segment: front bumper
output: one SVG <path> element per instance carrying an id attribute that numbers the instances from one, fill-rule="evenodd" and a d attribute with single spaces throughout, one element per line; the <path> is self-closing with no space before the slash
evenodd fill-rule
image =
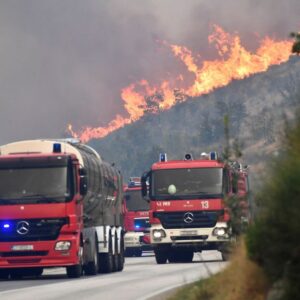
<path id="1" fill-rule="evenodd" d="M 126 232 L 125 237 L 124 235 L 125 248 L 139 248 L 145 250 L 147 250 L 151 248 L 150 244 L 147 244 L 143 242 L 143 238 L 145 234 L 143 232 L 139 232 L 129 231 L 130 232 Z"/>
<path id="2" fill-rule="evenodd" d="M 35 267 L 63 267 L 78 264 L 79 258 L 79 243 L 77 235 L 67 235 L 59 237 L 56 241 L 12 242 L 0 242 L 0 268 L 12 268 Z M 58 241 L 71 241 L 71 246 L 69 250 L 59 251 L 55 250 L 55 246 Z M 12 250 L 15 248 L 19 248 L 21 250 Z M 23 250 L 26 248 L 30 248 L 30 250 Z"/>
<path id="3" fill-rule="evenodd" d="M 225 243 L 230 242 L 231 238 L 230 230 L 225 222 L 218 222 L 215 227 L 211 228 L 193 228 L 171 229 L 165 229 L 159 224 L 152 225 L 150 231 L 150 237 L 151 243 L 154 247 L 163 244 L 175 247 L 192 247 L 196 249 L 201 250 L 219 249 Z M 213 234 L 215 228 L 227 228 L 227 233 L 222 236 L 217 236 Z M 161 238 L 157 237 L 157 233 L 158 231 L 162 233 Z"/>

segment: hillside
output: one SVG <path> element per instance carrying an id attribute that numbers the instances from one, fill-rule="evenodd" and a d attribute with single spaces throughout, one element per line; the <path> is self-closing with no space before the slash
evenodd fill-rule
<path id="1" fill-rule="evenodd" d="M 230 117 L 230 136 L 239 140 L 243 145 L 244 159 L 250 164 L 258 166 L 262 161 L 279 147 L 279 138 L 284 122 L 284 116 L 291 118 L 298 104 L 295 96 L 300 92 L 299 86 L 300 78 L 300 57 L 293 57 L 286 63 L 279 66 L 273 66 L 267 72 L 255 75 L 243 80 L 232 82 L 229 86 L 219 89 L 208 95 L 190 99 L 158 114 L 148 114 L 138 121 L 119 130 L 100 140 L 93 140 L 89 143 L 97 150 L 106 161 L 114 162 L 122 171 L 126 180 L 129 176 L 140 175 L 149 168 L 152 163 L 157 160 L 159 152 L 166 152 L 169 158 L 182 158 L 184 153 L 191 152 L 196 158 L 201 152 L 213 150 L 222 151 L 222 145 L 224 141 L 224 132 L 223 119 L 226 114 Z"/>

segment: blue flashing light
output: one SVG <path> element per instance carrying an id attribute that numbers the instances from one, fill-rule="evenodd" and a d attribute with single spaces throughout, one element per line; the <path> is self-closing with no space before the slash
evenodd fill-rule
<path id="1" fill-rule="evenodd" d="M 140 184 L 142 183 L 138 182 L 129 181 L 128 186 L 129 187 L 138 187 L 142 185 Z"/>
<path id="2" fill-rule="evenodd" d="M 140 228 L 140 225 L 135 225 L 135 228 L 138 229 Z"/>
<path id="3" fill-rule="evenodd" d="M 167 154 L 165 153 L 160 153 L 159 157 L 159 161 L 162 162 L 166 162 L 167 160 Z"/>
<path id="4" fill-rule="evenodd" d="M 217 152 L 210 152 L 210 160 L 217 160 L 218 158 Z"/>
<path id="5" fill-rule="evenodd" d="M 61 153 L 61 144 L 59 143 L 54 143 L 53 146 L 53 153 Z"/>
<path id="6" fill-rule="evenodd" d="M 3 226 L 4 229 L 9 229 L 10 228 L 10 224 L 8 223 L 4 223 Z"/>

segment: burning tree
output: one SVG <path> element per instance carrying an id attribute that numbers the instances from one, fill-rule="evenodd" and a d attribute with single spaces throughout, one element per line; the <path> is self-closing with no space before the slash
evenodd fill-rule
<path id="1" fill-rule="evenodd" d="M 146 107 L 144 111 L 146 113 L 159 113 L 160 111 L 160 103 L 162 103 L 164 99 L 163 94 L 159 92 L 156 92 L 155 94 L 147 96 L 144 97 L 146 103 Z"/>
<path id="2" fill-rule="evenodd" d="M 298 55 L 300 55 L 300 32 L 297 33 L 293 32 L 290 35 L 291 37 L 295 39 L 295 41 L 292 47 L 292 53 L 294 53 Z"/>

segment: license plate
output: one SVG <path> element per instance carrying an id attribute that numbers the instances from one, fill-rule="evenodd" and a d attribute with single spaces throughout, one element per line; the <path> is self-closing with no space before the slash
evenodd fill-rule
<path id="1" fill-rule="evenodd" d="M 28 250 L 32 250 L 34 249 L 33 245 L 13 245 L 12 247 L 12 251 L 21 251 Z"/>
<path id="2" fill-rule="evenodd" d="M 192 236 L 197 235 L 197 230 L 182 230 L 184 231 L 180 231 L 180 235 L 185 236 Z"/>

